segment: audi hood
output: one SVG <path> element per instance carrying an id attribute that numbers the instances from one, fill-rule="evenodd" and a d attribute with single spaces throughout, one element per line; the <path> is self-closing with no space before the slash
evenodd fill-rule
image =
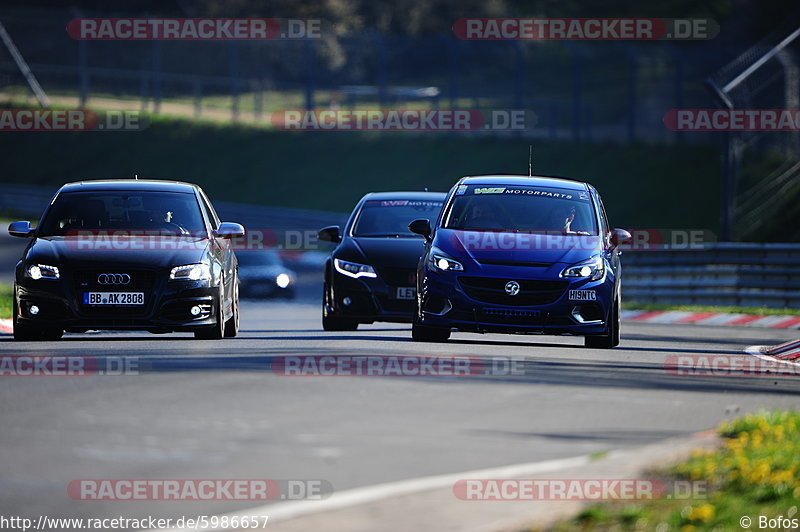
<path id="1" fill-rule="evenodd" d="M 135 237 L 73 237 L 54 236 L 33 239 L 24 255 L 27 263 L 41 263 L 59 267 L 80 268 L 92 268 L 101 263 L 106 267 L 118 267 L 156 269 L 165 269 L 180 265 L 201 262 L 207 255 L 210 240 L 206 238 L 186 237 L 139 236 Z"/>

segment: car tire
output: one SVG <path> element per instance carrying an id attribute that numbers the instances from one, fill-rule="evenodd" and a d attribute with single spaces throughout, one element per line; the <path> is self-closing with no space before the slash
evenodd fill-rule
<path id="1" fill-rule="evenodd" d="M 414 323 L 412 326 L 412 340 L 420 342 L 444 342 L 448 340 L 451 334 L 450 328 L 433 327 L 421 325 Z"/>
<path id="2" fill-rule="evenodd" d="M 222 307 L 224 303 L 224 289 L 219 291 L 220 292 L 215 303 L 216 311 L 216 323 L 211 326 L 195 331 L 194 334 L 195 339 L 210 340 L 218 340 L 224 338 L 225 328 L 225 323 L 223 319 L 223 314 Z"/>
<path id="3" fill-rule="evenodd" d="M 322 323 L 323 330 L 328 331 L 353 331 L 357 330 L 359 324 L 357 320 L 335 316 L 330 312 L 329 287 L 326 281 L 323 287 Z"/>
<path id="4" fill-rule="evenodd" d="M 606 334 L 594 336 L 586 336 L 584 341 L 585 347 L 589 348 L 604 349 L 610 349 L 618 346 L 620 342 L 620 305 L 619 296 L 617 296 L 613 305 L 610 311 L 610 315 Z"/>
<path id="5" fill-rule="evenodd" d="M 224 332 L 224 337 L 229 338 L 235 337 L 238 335 L 240 323 L 239 310 L 239 299 L 238 276 L 234 281 L 232 304 L 232 317 L 225 323 Z"/>
<path id="6" fill-rule="evenodd" d="M 326 316 L 322 317 L 323 330 L 328 331 L 357 331 L 359 323 L 357 321 L 350 319 Z"/>

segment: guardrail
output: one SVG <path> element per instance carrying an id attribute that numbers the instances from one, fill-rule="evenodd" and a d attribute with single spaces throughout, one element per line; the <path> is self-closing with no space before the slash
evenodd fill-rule
<path id="1" fill-rule="evenodd" d="M 625 251 L 623 257 L 623 296 L 626 300 L 649 303 L 748 306 L 762 306 L 778 308 L 797 308 L 800 304 L 800 244 L 744 244 L 720 243 L 706 249 L 688 250 Z"/>

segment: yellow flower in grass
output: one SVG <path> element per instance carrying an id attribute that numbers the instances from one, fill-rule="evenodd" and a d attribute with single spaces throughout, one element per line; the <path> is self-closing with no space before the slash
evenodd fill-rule
<path id="1" fill-rule="evenodd" d="M 793 479 L 794 481 L 794 476 L 792 471 L 788 470 L 778 471 L 773 472 L 768 480 L 768 483 L 774 486 L 787 484 L 785 485 L 790 485 Z"/>
<path id="2" fill-rule="evenodd" d="M 714 516 L 715 512 L 714 507 L 710 504 L 707 503 L 697 507 L 692 507 L 689 511 L 687 516 L 688 520 L 693 521 L 698 521 L 707 522 L 711 520 Z"/>
<path id="3" fill-rule="evenodd" d="M 770 465 L 768 459 L 760 459 L 757 463 L 751 474 L 751 481 L 755 483 L 759 483 L 763 482 L 770 476 L 771 470 Z"/>

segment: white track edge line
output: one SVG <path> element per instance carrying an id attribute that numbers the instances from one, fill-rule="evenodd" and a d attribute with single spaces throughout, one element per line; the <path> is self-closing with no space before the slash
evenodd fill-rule
<path id="1" fill-rule="evenodd" d="M 355 488 L 333 493 L 330 498 L 321 500 L 307 500 L 275 503 L 220 515 L 231 517 L 238 516 L 268 516 L 268 522 L 281 521 L 325 511 L 337 510 L 389 498 L 451 486 L 459 480 L 471 478 L 501 478 L 537 474 L 572 467 L 582 466 L 592 461 L 591 455 L 583 455 L 575 457 L 556 459 L 454 473 L 415 478 Z M 161 529 L 157 532 L 179 532 L 195 529 L 179 528 Z M 227 528 L 205 528 L 208 532 L 231 530 Z M 615 450 L 606 454 L 608 456 L 615 454 Z"/>

